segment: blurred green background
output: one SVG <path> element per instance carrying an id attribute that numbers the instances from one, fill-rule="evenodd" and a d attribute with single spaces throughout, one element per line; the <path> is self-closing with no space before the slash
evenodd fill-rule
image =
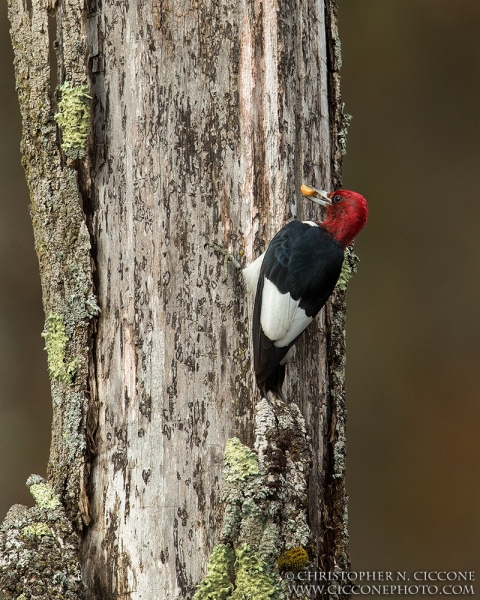
<path id="1" fill-rule="evenodd" d="M 370 221 L 355 246 L 362 263 L 348 290 L 347 380 L 348 401 L 348 482 L 352 564 L 354 570 L 471 570 L 480 565 L 480 311 L 480 0 L 339 0 L 340 33 L 343 47 L 343 92 L 347 112 L 353 115 L 344 168 L 344 185 L 365 194 L 370 204 Z M 43 325 L 39 278 L 28 211 L 28 197 L 19 155 L 20 125 L 5 4 L 1 2 L 0 55 L 0 183 L 0 520 L 13 502 L 31 504 L 24 482 L 31 473 L 44 474 L 49 450 L 50 404 L 42 331 Z"/>

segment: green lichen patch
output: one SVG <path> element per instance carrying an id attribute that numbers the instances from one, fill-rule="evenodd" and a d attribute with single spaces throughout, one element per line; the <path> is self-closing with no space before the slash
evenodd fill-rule
<path id="1" fill-rule="evenodd" d="M 62 132 L 62 142 L 61 147 L 67 155 L 72 158 L 82 158 L 85 154 L 85 146 L 89 133 L 89 102 L 90 98 L 88 85 L 73 86 L 67 81 L 60 87 L 61 99 L 58 105 L 59 112 L 55 114 L 55 118 Z"/>
<path id="2" fill-rule="evenodd" d="M 22 531 L 23 535 L 32 535 L 37 537 L 46 536 L 52 536 L 52 532 L 49 526 L 45 523 L 40 522 L 36 522 L 24 527 Z"/>
<path id="3" fill-rule="evenodd" d="M 224 598 L 228 600 L 280 600 L 285 597 L 286 586 L 281 577 L 281 571 L 303 569 L 309 559 L 304 547 L 308 547 L 311 537 L 306 514 L 307 475 L 311 457 L 305 423 L 298 407 L 294 404 L 286 405 L 281 399 L 272 396 L 268 402 L 265 398 L 256 406 L 255 427 L 255 452 L 234 438 L 227 441 L 224 458 L 224 476 L 221 499 L 226 504 L 221 539 L 223 546 L 215 547 L 210 560 L 206 577 L 198 589 L 195 600 Z M 228 564 L 219 552 L 221 548 L 229 548 Z M 284 548 L 291 548 L 290 552 L 283 555 L 283 561 L 277 562 Z M 231 548 L 235 550 L 235 559 L 233 565 Z"/>
<path id="4" fill-rule="evenodd" d="M 309 559 L 307 551 L 301 547 L 295 547 L 283 552 L 278 559 L 277 563 L 278 567 L 281 572 L 289 571 L 298 572 L 305 568 L 308 563 Z"/>
<path id="5" fill-rule="evenodd" d="M 233 589 L 233 585 L 230 578 L 235 559 L 235 555 L 232 548 L 222 544 L 218 544 L 213 548 L 207 569 L 207 573 L 199 585 L 197 591 L 194 596 L 194 600 L 224 600 L 229 597 Z"/>
<path id="6" fill-rule="evenodd" d="M 11 507 L 0 527 L 0 589 L 8 599 L 67 600 L 85 600 L 86 588 L 82 581 L 78 552 L 79 548 L 79 538 L 75 533 L 62 505 L 49 484 L 39 475 L 32 475 L 27 479 L 27 484 L 37 504 L 30 508 L 18 504 Z"/>
<path id="7" fill-rule="evenodd" d="M 345 249 L 344 255 L 344 259 L 341 271 L 336 287 L 337 288 L 342 291 L 346 291 L 347 287 L 349 281 L 352 277 L 357 271 L 357 263 L 359 262 L 359 258 L 356 255 L 350 246 Z"/>
<path id="8" fill-rule="evenodd" d="M 273 600 L 282 598 L 283 583 L 281 579 L 278 575 L 270 570 L 266 562 L 261 559 L 258 553 L 251 550 L 248 545 L 242 544 L 235 552 L 236 556 L 235 571 L 236 575 L 235 584 L 235 589 L 231 596 L 231 600 Z"/>
<path id="9" fill-rule="evenodd" d="M 68 339 L 65 328 L 63 317 L 55 313 L 51 312 L 48 317 L 46 323 L 46 330 L 41 334 L 45 339 L 45 348 L 47 355 L 48 368 L 50 376 L 53 380 L 62 382 L 71 385 L 77 370 L 77 359 L 72 360 L 70 363 L 66 364 L 65 359 L 66 348 Z"/>
<path id="10" fill-rule="evenodd" d="M 225 473 L 224 477 L 226 481 L 230 482 L 243 481 L 252 476 L 259 475 L 259 470 L 258 459 L 257 455 L 246 446 L 243 445 L 238 438 L 232 438 L 227 441 L 224 458 Z"/>
<path id="11" fill-rule="evenodd" d="M 53 510 L 61 505 L 60 501 L 58 497 L 55 493 L 53 489 L 49 484 L 45 483 L 38 483 L 32 484 L 29 488 L 30 492 L 39 508 L 43 509 Z"/>

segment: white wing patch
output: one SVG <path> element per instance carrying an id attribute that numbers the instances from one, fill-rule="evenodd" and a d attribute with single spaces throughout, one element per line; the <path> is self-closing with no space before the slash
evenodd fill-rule
<path id="1" fill-rule="evenodd" d="M 281 339 L 287 334 L 299 303 L 299 301 L 293 300 L 288 292 L 284 294 L 280 293 L 276 286 L 267 278 L 265 278 L 262 299 L 262 304 L 260 320 L 261 326 L 266 336 L 271 340 L 277 340 Z"/>
<path id="2" fill-rule="evenodd" d="M 284 347 L 294 340 L 305 328 L 312 321 L 312 317 L 307 317 L 304 310 L 299 307 L 299 300 L 294 300 L 288 292 L 284 294 L 280 293 L 276 287 L 269 279 L 265 278 L 262 299 L 262 306 L 260 320 L 261 326 L 265 335 L 271 340 L 275 342 L 275 347 Z"/>
<path id="3" fill-rule="evenodd" d="M 287 333 L 282 339 L 278 339 L 275 343 L 275 347 L 282 347 L 286 346 L 292 342 L 309 324 L 313 319 L 312 317 L 308 317 L 303 309 L 297 306 L 293 320 L 292 320 L 290 328 Z"/>
<path id="4" fill-rule="evenodd" d="M 265 252 L 253 262 L 248 265 L 244 268 L 242 272 L 245 284 L 248 290 L 251 294 L 255 295 L 260 272 L 263 261 L 265 256 Z"/>

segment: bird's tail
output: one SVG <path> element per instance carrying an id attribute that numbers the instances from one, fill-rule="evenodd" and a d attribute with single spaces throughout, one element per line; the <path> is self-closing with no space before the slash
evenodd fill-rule
<path id="1" fill-rule="evenodd" d="M 277 393 L 283 400 L 282 387 L 285 377 L 285 366 L 280 364 L 279 364 L 264 378 L 262 380 L 257 376 L 257 383 L 265 398 L 267 397 L 268 390 Z"/>

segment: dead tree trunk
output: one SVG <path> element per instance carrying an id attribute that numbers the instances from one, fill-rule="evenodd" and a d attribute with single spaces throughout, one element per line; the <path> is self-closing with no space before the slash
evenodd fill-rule
<path id="1" fill-rule="evenodd" d="M 286 533 L 296 501 L 309 527 L 308 569 L 348 569 L 348 544 L 344 482 L 344 292 L 340 290 L 306 333 L 287 372 L 286 398 L 300 407 L 301 414 L 276 401 L 264 406 L 256 389 L 251 366 L 250 331 L 253 298 L 247 298 L 239 273 L 208 245 L 216 242 L 247 263 L 258 256 L 276 231 L 288 220 L 320 216 L 297 193 L 302 182 L 329 188 L 338 186 L 345 131 L 338 81 L 339 50 L 334 0 L 173 1 L 33 0 L 29 9 L 22 0 L 9 0 L 17 83 L 23 119 L 23 156 L 32 199 L 32 215 L 42 280 L 54 417 L 49 477 L 81 539 L 81 563 L 89 597 L 191 598 L 214 555 L 229 556 L 230 585 L 225 598 L 240 584 L 240 547 L 259 554 L 268 573 L 278 572 L 276 562 L 283 551 L 302 543 Z M 281 497 L 296 469 L 304 472 L 309 494 L 289 491 L 290 513 L 261 490 L 268 473 L 285 487 L 274 492 Z M 248 496 L 251 483 L 263 499 L 256 504 L 258 540 L 248 529 L 237 495 Z M 55 42 L 59 78 L 58 105 L 50 98 L 49 27 Z M 239 458 L 254 461 L 248 472 L 238 471 Z M 283 425 L 273 425 L 279 414 L 286 414 Z M 270 597 L 282 591 L 277 579 Z M 229 492 L 220 499 L 223 479 Z M 270 551 L 264 550 L 267 530 Z"/>

